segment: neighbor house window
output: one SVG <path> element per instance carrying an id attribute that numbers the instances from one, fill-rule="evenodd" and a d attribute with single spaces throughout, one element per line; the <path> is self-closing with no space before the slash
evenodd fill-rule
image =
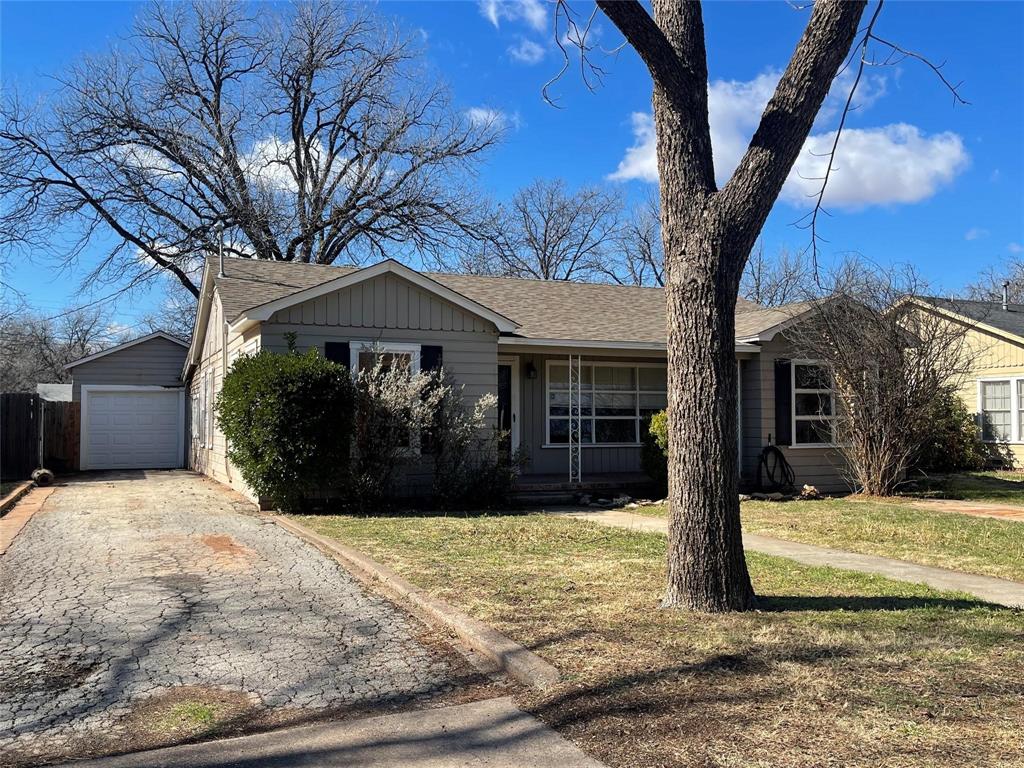
<path id="1" fill-rule="evenodd" d="M 667 406 L 666 367 L 659 364 L 595 364 L 581 365 L 580 411 L 581 443 L 587 445 L 636 445 L 639 441 L 642 422 Z M 570 405 L 569 368 L 567 364 L 549 360 L 547 370 L 547 417 L 548 426 L 547 443 L 553 445 L 567 444 L 569 439 Z"/>
<path id="2" fill-rule="evenodd" d="M 993 442 L 1009 442 L 1012 438 L 1012 418 L 1013 404 L 1011 400 L 1011 380 L 1002 380 L 998 381 L 981 381 L 979 394 L 982 435 L 983 440 Z M 1021 380 L 1017 380 L 1016 384 L 1017 400 L 1017 408 L 1021 405 L 1020 388 Z"/>
<path id="3" fill-rule="evenodd" d="M 832 445 L 835 441 L 836 399 L 831 377 L 826 368 L 812 362 L 794 362 L 792 366 L 793 408 L 793 445 Z"/>

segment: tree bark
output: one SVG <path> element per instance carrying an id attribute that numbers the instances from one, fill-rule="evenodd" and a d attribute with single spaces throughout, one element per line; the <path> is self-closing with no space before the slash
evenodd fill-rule
<path id="1" fill-rule="evenodd" d="M 715 183 L 707 106 L 707 66 L 701 6 L 684 0 L 653 0 L 654 18 L 636 1 L 597 0 L 598 5 L 644 60 L 654 81 L 653 108 L 656 131 L 666 278 L 669 403 L 669 521 L 668 584 L 663 606 L 711 612 L 751 609 L 755 601 L 743 553 L 738 495 L 737 407 L 735 341 L 735 307 L 741 274 L 754 242 L 802 146 L 841 63 L 851 48 L 865 1 L 820 0 L 736 171 L 720 192 Z"/>

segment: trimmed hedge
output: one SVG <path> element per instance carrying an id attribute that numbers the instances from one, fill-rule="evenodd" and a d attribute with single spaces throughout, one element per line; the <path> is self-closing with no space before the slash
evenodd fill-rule
<path id="1" fill-rule="evenodd" d="M 228 455 L 247 483 L 259 496 L 271 499 L 279 508 L 287 511 L 301 508 L 305 498 L 315 491 L 341 485 L 347 477 L 353 424 L 354 394 L 348 368 L 323 358 L 315 349 L 303 354 L 292 353 L 281 355 L 266 351 L 239 358 L 232 366 L 225 378 L 216 409 L 218 425 L 228 441 Z"/>

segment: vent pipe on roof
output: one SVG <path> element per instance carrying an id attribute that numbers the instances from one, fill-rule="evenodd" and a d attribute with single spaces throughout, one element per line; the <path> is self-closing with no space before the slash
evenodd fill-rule
<path id="1" fill-rule="evenodd" d="M 1009 295 L 1008 293 L 1009 281 L 1003 281 L 1002 286 L 1002 307 L 1003 311 L 1008 311 L 1008 301 Z"/>
<path id="2" fill-rule="evenodd" d="M 221 278 L 225 277 L 224 266 L 223 241 L 223 231 L 224 227 L 222 222 L 217 222 L 215 225 L 215 231 L 217 232 L 218 240 L 219 272 L 217 277 Z"/>

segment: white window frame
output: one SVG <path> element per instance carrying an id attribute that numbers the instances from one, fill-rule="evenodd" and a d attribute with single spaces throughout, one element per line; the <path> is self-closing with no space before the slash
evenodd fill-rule
<path id="1" fill-rule="evenodd" d="M 1024 436 L 1022 432 L 1024 424 L 1020 417 L 1020 412 L 1024 405 L 1018 394 L 1018 381 L 1024 380 L 1024 376 L 992 376 L 976 379 L 976 395 L 977 399 L 976 422 L 977 428 L 982 441 L 986 444 L 999 445 L 1017 445 L 1024 444 Z M 984 416 L 982 392 L 982 383 L 1001 383 L 1008 382 L 1010 391 L 1010 422 L 1011 439 L 1006 441 L 985 439 L 982 420 Z"/>
<path id="2" fill-rule="evenodd" d="M 593 421 L 598 419 L 621 420 L 634 420 L 636 427 L 638 440 L 634 442 L 602 443 L 592 442 L 587 443 L 581 442 L 580 447 L 585 449 L 602 448 L 640 447 L 640 395 L 664 395 L 667 405 L 667 390 L 639 390 L 639 371 L 636 370 L 634 378 L 634 389 L 608 391 L 618 394 L 636 394 L 634 416 L 599 416 L 581 417 Z M 564 359 L 550 358 L 545 361 L 545 399 L 544 403 L 545 417 L 545 431 L 543 449 L 569 449 L 569 443 L 551 443 L 550 423 L 552 419 L 550 412 L 551 392 L 551 366 L 568 365 Z M 657 362 L 601 361 L 583 360 L 583 367 L 611 367 L 639 369 L 644 368 L 658 368 L 665 369 L 667 379 L 667 363 Z M 590 393 L 598 391 L 592 388 Z M 555 417 L 556 419 L 569 417 Z"/>
<path id="3" fill-rule="evenodd" d="M 835 423 L 838 419 L 838 396 L 834 386 L 828 389 L 819 389 L 797 388 L 795 375 L 797 366 L 812 366 L 822 368 L 826 367 L 819 361 L 813 360 L 791 360 L 790 367 L 791 423 L 791 439 L 789 447 L 798 449 L 809 448 L 833 448 L 837 446 L 835 439 Z M 828 421 L 832 423 L 833 442 L 802 443 L 797 443 L 797 421 Z M 797 416 L 796 411 L 796 404 L 797 394 L 829 394 L 832 399 L 832 409 L 833 413 L 829 416 L 817 415 L 805 415 Z"/>
<path id="4" fill-rule="evenodd" d="M 357 377 L 359 372 L 358 355 L 365 351 L 396 354 L 409 354 L 411 359 L 410 368 L 411 375 L 416 376 L 421 371 L 421 363 L 422 345 L 418 343 L 354 340 L 349 342 L 350 348 L 350 362 L 349 371 L 353 378 Z M 410 445 L 404 449 L 411 456 L 421 456 L 422 448 L 418 430 L 410 430 Z"/>
<path id="5" fill-rule="evenodd" d="M 360 353 L 365 351 L 398 354 L 409 354 L 411 359 L 411 374 L 416 376 L 420 371 L 422 345 L 417 343 L 402 343 L 378 341 L 356 340 L 358 341 L 350 341 L 350 364 L 349 368 L 353 376 L 359 375 L 358 358 Z"/>

